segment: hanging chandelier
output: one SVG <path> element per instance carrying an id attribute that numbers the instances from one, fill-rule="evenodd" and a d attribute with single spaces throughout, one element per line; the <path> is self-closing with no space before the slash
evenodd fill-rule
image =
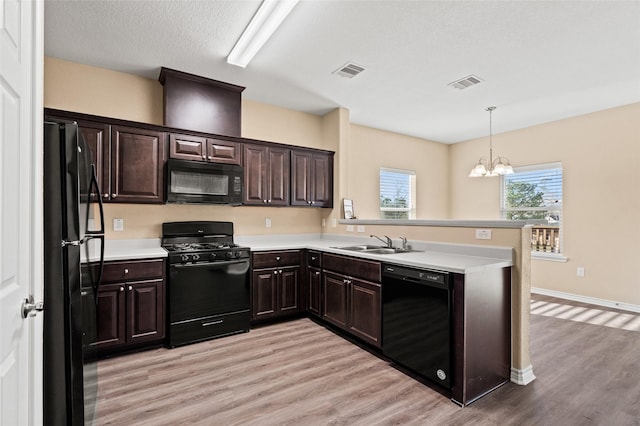
<path id="1" fill-rule="evenodd" d="M 469 177 L 491 177 L 514 173 L 513 169 L 506 157 L 499 157 L 493 158 L 492 133 L 492 113 L 496 108 L 494 105 L 486 109 L 489 113 L 489 139 L 490 143 L 489 158 L 483 157 L 480 158 L 477 163 L 471 170 Z"/>

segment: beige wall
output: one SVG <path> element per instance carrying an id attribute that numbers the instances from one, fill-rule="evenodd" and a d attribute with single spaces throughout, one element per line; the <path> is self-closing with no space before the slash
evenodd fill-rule
<path id="1" fill-rule="evenodd" d="M 352 124 L 350 130 L 350 138 L 348 147 L 347 174 L 343 198 L 353 199 L 355 215 L 360 219 L 379 219 L 379 170 L 383 167 L 416 171 L 416 219 L 447 219 L 449 214 L 449 185 L 448 181 L 449 149 L 447 145 L 376 129 Z"/>
<path id="2" fill-rule="evenodd" d="M 163 124 L 162 87 L 158 81 L 45 56 L 45 74 L 44 107 L 54 108 L 154 124 Z M 158 206 L 149 205 L 105 204 L 105 215 L 108 239 L 160 238 L 160 226 L 162 222 L 186 220 L 229 220 L 234 222 L 236 235 L 299 233 L 321 233 L 321 217 L 329 217 L 332 209 L 280 208 L 175 205 Z M 333 150 L 338 143 L 326 137 L 326 121 L 321 117 L 250 101 L 244 101 L 242 108 L 242 135 L 246 137 L 295 145 Z M 124 232 L 112 231 L 112 218 L 124 218 Z M 266 229 L 265 218 L 271 218 L 271 227 Z"/>
<path id="3" fill-rule="evenodd" d="M 532 260 L 532 286 L 562 292 L 640 305 L 639 279 L 634 267 L 638 251 L 637 244 L 640 239 L 640 181 L 637 174 L 640 169 L 640 104 L 634 104 L 500 134 L 494 136 L 494 151 L 509 158 L 514 166 L 554 162 L 558 161 L 563 163 L 563 252 L 570 259 L 566 263 Z M 474 162 L 488 151 L 488 139 L 484 138 L 453 145 L 451 149 L 451 219 L 493 219 L 499 217 L 499 178 L 470 179 L 466 177 Z M 585 276 L 581 278 L 576 276 L 577 266 L 585 267 Z"/>

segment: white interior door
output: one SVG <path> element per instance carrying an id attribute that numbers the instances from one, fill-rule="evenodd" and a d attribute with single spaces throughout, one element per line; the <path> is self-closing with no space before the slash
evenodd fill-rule
<path id="1" fill-rule="evenodd" d="M 43 16 L 42 2 L 26 0 L 3 0 L 0 4 L 0 426 L 22 426 L 42 423 L 42 314 L 23 320 L 21 313 L 22 301 L 30 295 L 42 301 L 42 181 L 42 77 L 43 52 L 42 48 Z"/>

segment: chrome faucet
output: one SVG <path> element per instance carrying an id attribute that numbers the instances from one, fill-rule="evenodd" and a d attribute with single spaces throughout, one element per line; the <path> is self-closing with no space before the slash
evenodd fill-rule
<path id="1" fill-rule="evenodd" d="M 402 243 L 402 248 L 403 250 L 407 250 L 408 248 L 407 242 L 407 238 L 403 236 L 398 237 L 401 239 Z"/>
<path id="2" fill-rule="evenodd" d="M 386 244 L 386 247 L 389 248 L 393 248 L 393 243 L 390 237 L 386 236 L 386 235 L 384 236 L 386 240 L 386 241 L 381 238 L 377 236 L 372 234 L 370 237 L 375 238 Z"/>

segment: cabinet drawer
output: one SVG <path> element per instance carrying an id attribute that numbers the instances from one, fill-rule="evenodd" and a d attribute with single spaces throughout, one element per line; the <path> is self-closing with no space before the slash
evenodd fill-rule
<path id="1" fill-rule="evenodd" d="M 275 267 L 291 265 L 300 265 L 300 250 L 294 250 L 292 251 L 275 251 L 255 253 L 253 255 L 253 269 L 262 268 Z"/>
<path id="2" fill-rule="evenodd" d="M 240 143 L 213 139 L 207 139 L 207 159 L 212 162 L 221 163 L 241 165 L 242 163 L 242 148 Z"/>
<path id="3" fill-rule="evenodd" d="M 132 261 L 112 262 L 108 262 L 104 264 L 102 282 L 113 282 L 132 281 L 151 278 L 162 278 L 164 275 L 164 261 L 161 259 L 156 259 L 152 260 L 145 260 L 133 262 Z"/>
<path id="4" fill-rule="evenodd" d="M 321 256 L 320 252 L 314 251 L 308 251 L 307 254 L 307 262 L 308 266 L 312 267 L 316 267 L 320 268 L 322 263 L 321 260 Z"/>
<path id="5" fill-rule="evenodd" d="M 323 269 L 337 272 L 349 276 L 362 278 L 370 281 L 377 282 L 381 282 L 381 264 L 378 262 L 366 260 L 350 257 L 324 253 L 322 259 Z"/>

